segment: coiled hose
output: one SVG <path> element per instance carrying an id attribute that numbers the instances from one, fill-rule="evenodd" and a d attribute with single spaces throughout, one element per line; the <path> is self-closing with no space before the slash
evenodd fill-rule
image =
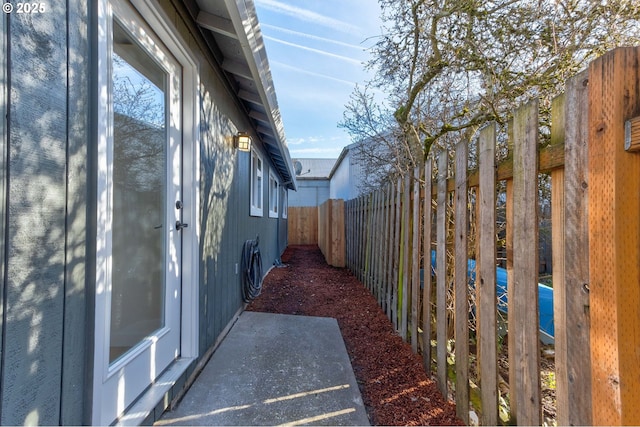
<path id="1" fill-rule="evenodd" d="M 243 275 L 242 297 L 244 302 L 249 303 L 261 293 L 263 277 L 261 256 L 259 248 L 259 236 L 256 236 L 256 240 L 246 240 L 243 246 L 241 262 Z"/>

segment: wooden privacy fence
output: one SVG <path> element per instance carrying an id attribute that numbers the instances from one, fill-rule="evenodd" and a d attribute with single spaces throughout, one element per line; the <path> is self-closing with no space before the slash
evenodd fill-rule
<path id="1" fill-rule="evenodd" d="M 318 209 L 317 205 L 312 207 L 289 207 L 287 219 L 288 225 L 288 245 L 313 245 L 318 244 Z"/>
<path id="2" fill-rule="evenodd" d="M 328 264 L 337 267 L 345 267 L 345 248 L 344 201 L 340 199 L 330 199 L 317 207 L 289 207 L 288 214 L 288 245 L 318 245 L 322 252 Z"/>
<path id="3" fill-rule="evenodd" d="M 496 231 L 497 183 L 505 180 L 506 196 L 499 201 L 506 204 L 506 262 L 508 281 L 508 325 L 509 397 L 512 419 L 523 425 L 541 425 L 540 368 L 540 346 L 538 334 L 538 173 L 550 173 L 551 183 L 557 423 L 561 425 L 640 424 L 640 352 L 640 154 L 631 151 L 638 146 L 640 106 L 640 48 L 615 49 L 592 63 L 586 71 L 567 81 L 565 94 L 553 101 L 550 145 L 539 146 L 538 103 L 534 101 L 516 110 L 509 133 L 509 156 L 496 165 L 496 125 L 481 129 L 478 144 L 478 169 L 468 172 L 468 143 L 464 140 L 455 148 L 455 167 L 449 172 L 448 152 L 438 152 L 436 162 L 427 159 L 423 169 L 377 192 L 345 202 L 346 265 L 370 289 L 399 332 L 417 353 L 421 348 L 426 369 L 432 369 L 432 337 L 435 341 L 436 376 L 441 391 L 447 396 L 447 344 L 455 339 L 455 396 L 459 417 L 469 423 L 469 306 L 477 317 L 476 334 L 481 424 L 498 425 L 497 307 L 496 284 Z M 475 286 L 470 287 L 468 277 L 469 206 L 472 201 L 477 214 Z M 435 292 L 430 271 L 432 249 L 435 257 Z M 453 294 L 453 307 L 448 308 L 447 291 Z M 447 252 L 453 253 L 453 266 L 449 266 Z"/>

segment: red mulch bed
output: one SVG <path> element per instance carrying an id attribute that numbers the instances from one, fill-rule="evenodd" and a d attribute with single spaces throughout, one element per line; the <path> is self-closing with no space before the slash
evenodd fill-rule
<path id="1" fill-rule="evenodd" d="M 464 425 L 455 415 L 455 404 L 444 400 L 435 383 L 426 373 L 423 367 L 421 357 L 413 353 L 410 345 L 404 342 L 394 331 L 392 325 L 373 297 L 359 281 L 346 269 L 328 266 L 317 246 L 289 246 L 283 255 L 282 260 L 286 267 L 273 269 L 265 279 L 261 295 L 249 305 L 248 310 L 276 313 L 328 317 L 337 318 L 370 421 L 374 425 Z"/>

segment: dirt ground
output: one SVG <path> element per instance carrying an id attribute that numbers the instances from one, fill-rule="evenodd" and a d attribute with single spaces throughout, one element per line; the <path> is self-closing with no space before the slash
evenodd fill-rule
<path id="1" fill-rule="evenodd" d="M 420 356 L 413 354 L 411 347 L 395 333 L 389 320 L 379 307 L 375 299 L 347 269 L 334 268 L 327 265 L 317 246 L 290 246 L 282 256 L 283 267 L 273 269 L 266 277 L 261 295 L 249 305 L 248 310 L 276 313 L 330 317 L 337 318 L 371 424 L 376 425 L 464 425 L 455 415 L 455 404 L 442 398 L 435 383 L 425 372 Z"/>

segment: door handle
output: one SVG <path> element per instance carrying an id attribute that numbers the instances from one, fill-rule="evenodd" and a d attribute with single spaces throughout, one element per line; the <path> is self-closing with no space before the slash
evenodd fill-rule
<path id="1" fill-rule="evenodd" d="M 176 230 L 180 231 L 184 228 L 188 228 L 188 224 L 187 223 L 183 223 L 179 220 L 177 220 L 176 223 Z"/>

